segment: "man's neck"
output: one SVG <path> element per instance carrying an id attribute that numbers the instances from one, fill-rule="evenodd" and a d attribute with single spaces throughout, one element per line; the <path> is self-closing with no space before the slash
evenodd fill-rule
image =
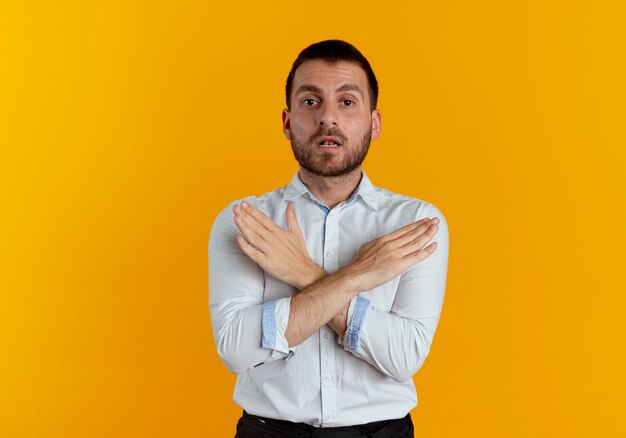
<path id="1" fill-rule="evenodd" d="M 300 167 L 299 172 L 299 176 L 302 182 L 317 199 L 322 202 L 331 209 L 340 203 L 348 199 L 358 185 L 361 179 L 362 170 L 360 166 L 348 174 L 335 177 L 325 177 L 314 174 Z"/>

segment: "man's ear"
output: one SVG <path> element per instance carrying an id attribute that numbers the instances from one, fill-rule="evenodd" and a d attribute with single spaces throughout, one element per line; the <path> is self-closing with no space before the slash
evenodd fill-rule
<path id="1" fill-rule="evenodd" d="M 282 114 L 282 124 L 283 130 L 285 137 L 289 140 L 291 140 L 290 117 L 290 114 L 288 109 L 283 109 Z"/>
<path id="2" fill-rule="evenodd" d="M 375 109 L 372 113 L 372 131 L 371 136 L 372 140 L 373 140 L 377 139 L 380 134 L 380 132 L 382 128 L 382 117 L 381 113 L 379 109 Z"/>

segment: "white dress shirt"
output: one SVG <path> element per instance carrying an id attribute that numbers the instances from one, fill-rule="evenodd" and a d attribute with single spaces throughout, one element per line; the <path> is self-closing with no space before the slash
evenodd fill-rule
<path id="1" fill-rule="evenodd" d="M 440 219 L 439 228 L 433 239 L 439 245 L 431 255 L 388 282 L 371 290 L 363 291 L 350 301 L 346 334 L 339 336 L 326 324 L 304 342 L 290 349 L 284 335 L 288 319 L 291 297 L 299 291 L 266 273 L 239 249 L 235 239 L 240 233 L 234 221 L 232 206 L 242 201 L 235 201 L 221 211 L 212 226 L 209 243 L 209 301 L 213 330 L 218 353 L 230 371 L 238 375 L 233 400 L 250 414 L 324 427 L 345 426 L 404 417 L 418 402 L 412 377 L 422 365 L 429 351 L 440 316 L 445 292 L 449 245 L 447 221 L 433 204 L 373 186 L 364 171 L 358 186 L 349 199 L 330 209 L 314 197 L 300 179 L 297 171 L 289 185 L 260 196 L 243 199 L 267 215 L 277 224 L 286 229 L 286 208 L 289 201 L 294 201 L 295 211 L 310 257 L 329 274 L 348 264 L 362 244 L 425 217 Z"/>

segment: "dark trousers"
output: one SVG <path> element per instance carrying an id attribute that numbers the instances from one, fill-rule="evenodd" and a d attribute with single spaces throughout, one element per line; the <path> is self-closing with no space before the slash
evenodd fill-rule
<path id="1" fill-rule="evenodd" d="M 414 438 L 414 429 L 410 414 L 401 419 L 388 420 L 369 423 L 360 425 L 340 427 L 320 428 L 301 423 L 270 419 L 251 415 L 244 411 L 237 425 L 237 432 L 235 438 L 312 438 L 316 437 L 333 438 L 355 438 L 359 437 L 378 438 Z"/>

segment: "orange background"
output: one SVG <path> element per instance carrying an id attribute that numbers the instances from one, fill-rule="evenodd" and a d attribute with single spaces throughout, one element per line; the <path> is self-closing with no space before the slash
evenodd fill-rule
<path id="1" fill-rule="evenodd" d="M 230 400 L 235 379 L 217 359 L 208 314 L 207 246 L 210 227 L 217 212 L 233 200 L 265 192 L 288 183 L 297 166 L 280 128 L 285 78 L 297 53 L 311 42 L 338 37 L 356 44 L 370 60 L 381 84 L 382 136 L 373 144 L 364 166 L 374 184 L 436 204 L 449 222 L 451 243 L 447 292 L 442 317 L 429 358 L 415 377 L 420 404 L 412 413 L 419 437 L 625 436 L 624 291 L 626 110 L 626 2 L 534 1 L 519 2 L 317 2 L 313 3 L 100 1 L 92 2 L 17 2 L 2 6 L 0 23 L 0 437 L 232 437 L 240 409 Z"/>

